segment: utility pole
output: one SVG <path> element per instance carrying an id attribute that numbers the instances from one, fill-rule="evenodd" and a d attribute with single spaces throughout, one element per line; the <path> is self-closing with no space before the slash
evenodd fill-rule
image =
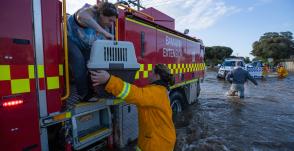
<path id="1" fill-rule="evenodd" d="M 137 0 L 138 4 L 137 6 L 137 10 L 140 11 L 140 5 L 141 7 L 140 2 L 140 0 Z"/>
<path id="2" fill-rule="evenodd" d="M 137 9 L 139 12 L 142 7 L 142 9 L 146 9 L 142 6 L 141 5 L 140 0 L 128 0 L 128 3 L 132 4 L 136 7 L 137 5 Z"/>

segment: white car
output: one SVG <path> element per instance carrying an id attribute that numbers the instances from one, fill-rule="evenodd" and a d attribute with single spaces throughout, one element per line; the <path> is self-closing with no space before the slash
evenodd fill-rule
<path id="1" fill-rule="evenodd" d="M 245 65 L 245 69 L 249 72 L 252 77 L 257 78 L 262 78 L 263 76 L 263 65 L 262 61 L 258 60 L 256 61 L 251 62 L 253 63 L 247 64 Z"/>
<path id="2" fill-rule="evenodd" d="M 241 62 L 242 69 L 243 68 L 245 68 L 244 64 L 245 66 L 245 64 L 243 60 L 241 59 L 236 59 L 232 58 L 234 59 L 225 59 L 225 60 L 220 66 L 217 74 L 217 78 L 225 78 L 228 72 L 232 71 L 237 64 L 237 62 Z"/>

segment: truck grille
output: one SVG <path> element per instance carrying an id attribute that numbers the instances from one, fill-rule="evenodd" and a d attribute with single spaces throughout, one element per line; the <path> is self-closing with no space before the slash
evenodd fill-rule
<path id="1" fill-rule="evenodd" d="M 127 60 L 127 48 L 123 48 L 109 47 L 104 47 L 104 61 L 119 61 L 126 62 Z"/>

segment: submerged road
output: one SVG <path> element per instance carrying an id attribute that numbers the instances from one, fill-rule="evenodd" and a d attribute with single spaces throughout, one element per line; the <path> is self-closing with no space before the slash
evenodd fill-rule
<path id="1" fill-rule="evenodd" d="M 201 85 L 202 88 L 198 103 L 192 105 L 180 114 L 176 115 L 174 119 L 177 130 L 177 142 L 176 151 L 208 150 L 217 151 L 221 150 L 244 151 L 294 151 L 294 74 L 284 79 L 268 78 L 265 80 L 258 80 L 259 85 L 257 86 L 249 82 L 245 84 L 245 98 L 243 99 L 228 97 L 224 95 L 229 88 L 231 83 L 216 79 L 216 72 L 208 71 L 204 81 Z"/>

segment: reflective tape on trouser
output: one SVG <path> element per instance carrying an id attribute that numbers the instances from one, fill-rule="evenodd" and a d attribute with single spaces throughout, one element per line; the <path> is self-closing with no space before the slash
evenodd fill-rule
<path id="1" fill-rule="evenodd" d="M 119 98 L 124 99 L 128 96 L 128 95 L 130 91 L 131 86 L 130 85 L 129 83 L 124 82 L 124 85 L 122 90 L 120 94 L 116 96 Z"/>

